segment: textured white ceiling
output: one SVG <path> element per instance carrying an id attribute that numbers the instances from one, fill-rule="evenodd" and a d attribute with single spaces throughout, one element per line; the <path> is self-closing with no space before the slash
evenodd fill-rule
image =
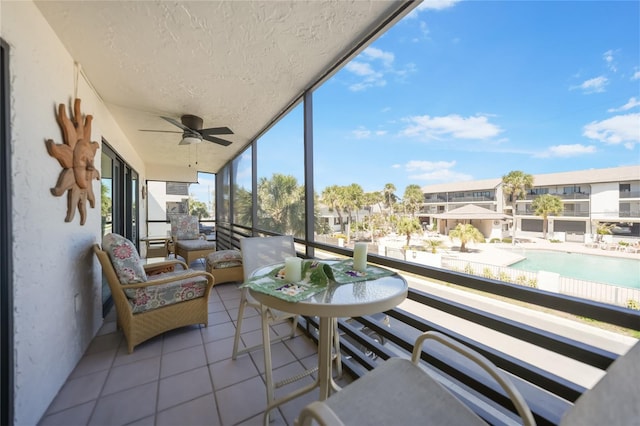
<path id="1" fill-rule="evenodd" d="M 404 8 L 401 17 L 417 5 L 394 0 L 274 1 L 55 1 L 35 1 L 44 16 L 87 76 L 147 165 L 188 166 L 188 146 L 178 146 L 181 134 L 140 132 L 140 129 L 179 130 L 158 116 L 164 115 L 179 120 L 184 113 L 203 117 L 205 127 L 229 126 L 235 134 L 222 137 L 233 142 L 228 148 L 207 141 L 198 145 L 198 170 L 215 172 L 240 151 L 305 90 L 364 40 L 395 12 Z"/>

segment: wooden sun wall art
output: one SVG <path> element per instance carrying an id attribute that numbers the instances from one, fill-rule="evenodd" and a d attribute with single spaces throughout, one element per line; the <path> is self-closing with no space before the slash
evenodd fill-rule
<path id="1" fill-rule="evenodd" d="M 49 154 L 58 160 L 63 169 L 60 174 L 55 187 L 51 189 L 51 193 L 58 197 L 67 192 L 67 214 L 64 222 L 72 222 L 77 208 L 80 214 L 80 224 L 84 225 L 86 221 L 86 201 L 90 204 L 91 208 L 95 208 L 95 197 L 92 185 L 92 179 L 100 179 L 100 175 L 94 165 L 94 157 L 99 146 L 98 142 L 91 142 L 91 124 L 93 117 L 89 115 L 83 120 L 80 108 L 81 99 L 75 99 L 73 115 L 70 119 L 66 116 L 64 103 L 58 106 L 57 120 L 62 130 L 63 144 L 56 144 L 51 138 L 45 141 L 46 147 Z"/>

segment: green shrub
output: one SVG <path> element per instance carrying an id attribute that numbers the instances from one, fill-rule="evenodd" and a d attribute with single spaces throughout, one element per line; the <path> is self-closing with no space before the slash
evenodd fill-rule
<path id="1" fill-rule="evenodd" d="M 469 263 L 467 263 L 464 269 L 464 272 L 468 274 L 475 274 L 475 272 L 474 270 Z"/>
<path id="2" fill-rule="evenodd" d="M 510 243 L 508 244 L 512 243 L 512 238 L 510 237 L 505 237 L 507 238 L 503 238 L 502 241 L 504 243 Z"/>
<path id="3" fill-rule="evenodd" d="M 560 243 L 563 241 L 556 239 L 550 239 L 549 242 L 554 243 Z"/>
<path id="4" fill-rule="evenodd" d="M 510 276 L 507 272 L 501 271 L 499 275 L 499 280 L 506 282 L 510 282 Z"/>
<path id="5" fill-rule="evenodd" d="M 484 278 L 493 279 L 494 277 L 492 272 L 490 268 L 489 267 L 485 267 L 483 270 L 483 276 Z"/>
<path id="6" fill-rule="evenodd" d="M 493 238 L 488 242 L 493 243 L 497 243 L 501 242 L 501 239 L 499 238 Z"/>
<path id="7" fill-rule="evenodd" d="M 537 280 L 536 278 L 532 278 L 527 281 L 527 286 L 534 288 L 538 288 Z"/>
<path id="8" fill-rule="evenodd" d="M 527 281 L 527 277 L 524 275 L 520 275 L 516 277 L 515 282 L 517 284 L 522 285 L 526 285 Z"/>
<path id="9" fill-rule="evenodd" d="M 637 301 L 633 299 L 628 299 L 626 304 L 627 308 L 635 310 L 640 310 L 640 302 Z"/>

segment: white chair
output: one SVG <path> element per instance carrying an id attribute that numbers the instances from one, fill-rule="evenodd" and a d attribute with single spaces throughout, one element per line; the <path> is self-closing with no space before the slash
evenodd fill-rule
<path id="1" fill-rule="evenodd" d="M 525 425 L 535 425 L 535 421 L 526 402 L 507 376 L 486 358 L 469 348 L 437 332 L 426 332 L 419 337 L 414 347 L 412 362 L 399 358 L 391 358 L 326 400 L 309 404 L 302 411 L 295 424 L 305 426 L 314 420 L 321 425 L 356 425 L 360 426 L 386 424 L 487 425 L 484 421 L 444 387 L 418 366 L 422 342 L 427 338 L 433 338 L 476 362 L 502 386 L 512 401 Z M 558 426 L 638 425 L 640 420 L 640 342 L 636 342 L 628 351 L 613 362 L 599 382 L 592 388 L 584 392 L 562 416 Z M 393 403 L 389 403 L 389 395 L 393 395 Z"/>
<path id="2" fill-rule="evenodd" d="M 296 257 L 293 236 L 273 236 L 271 237 L 253 237 L 241 239 L 240 243 L 242 256 L 244 280 L 250 279 L 254 271 L 264 266 L 283 262 L 286 257 Z M 288 338 L 293 338 L 297 327 L 297 315 L 267 308 L 263 309 L 262 305 L 251 296 L 247 288 L 243 288 L 241 294 L 233 350 L 232 359 L 236 359 L 237 355 L 251 351 L 263 346 L 261 344 L 239 349 L 239 344 L 245 308 L 252 307 L 265 314 L 263 320 L 267 320 L 270 324 L 286 320 L 293 319 L 291 333 L 271 340 L 272 343 Z"/>
<path id="3" fill-rule="evenodd" d="M 267 392 L 267 405 L 274 401 L 274 392 L 275 388 L 300 379 L 312 373 L 317 369 L 308 370 L 304 373 L 293 378 L 274 385 L 273 380 L 270 344 L 294 337 L 298 321 L 298 315 L 269 308 L 259 303 L 256 299 L 252 297 L 248 289 L 244 288 L 241 293 L 241 298 L 239 307 L 233 348 L 232 359 L 236 359 L 238 355 L 260 348 L 264 349 L 265 377 Z M 262 267 L 283 262 L 286 257 L 292 257 L 296 256 L 293 236 L 271 236 L 269 237 L 252 237 L 241 239 L 240 244 L 243 262 L 244 280 L 248 280 L 256 270 Z M 257 309 L 260 313 L 262 326 L 262 343 L 252 346 L 239 349 L 239 345 L 245 309 L 248 307 Z M 270 324 L 282 322 L 286 320 L 292 320 L 291 333 L 270 339 Z M 341 365 L 340 352 L 336 348 L 336 371 L 341 375 Z M 334 346 L 339 349 L 339 338 L 338 333 L 334 331 Z"/>
<path id="4" fill-rule="evenodd" d="M 437 381 L 424 371 L 419 365 L 422 343 L 427 339 L 433 339 L 467 357 L 480 366 L 503 387 L 509 396 L 526 426 L 536 425 L 531 412 L 524 399 L 505 374 L 500 371 L 488 360 L 477 352 L 438 332 L 426 332 L 419 336 L 415 343 L 411 360 L 395 357 L 389 359 L 326 400 L 313 402 L 305 407 L 294 423 L 298 426 L 309 426 L 314 421 L 323 426 L 358 425 L 407 425 L 430 424 L 442 426 L 472 425 L 486 426 L 485 422 Z"/>

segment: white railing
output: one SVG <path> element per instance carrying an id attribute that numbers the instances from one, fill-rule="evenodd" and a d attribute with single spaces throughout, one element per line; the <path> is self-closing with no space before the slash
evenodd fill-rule
<path id="1" fill-rule="evenodd" d="M 537 272 L 525 271 L 507 267 L 491 265 L 443 256 L 442 261 L 443 268 L 491 279 L 558 292 L 558 293 L 625 307 L 636 306 L 640 303 L 640 289 L 623 287 L 565 277 L 543 271 Z"/>

